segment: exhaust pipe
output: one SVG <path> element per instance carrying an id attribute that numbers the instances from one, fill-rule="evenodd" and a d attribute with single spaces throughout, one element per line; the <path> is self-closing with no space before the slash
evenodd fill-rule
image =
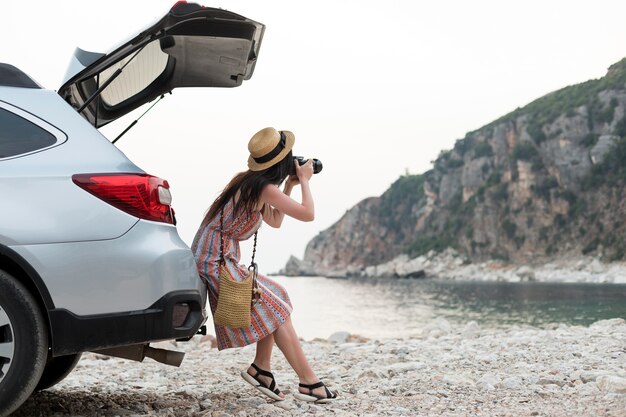
<path id="1" fill-rule="evenodd" d="M 147 357 L 164 364 L 179 367 L 180 367 L 186 353 L 182 352 L 150 347 L 149 344 L 140 344 L 106 349 L 95 351 L 93 351 L 94 353 L 142 362 Z"/>
<path id="2" fill-rule="evenodd" d="M 144 351 L 144 355 L 158 362 L 169 365 L 179 367 L 181 365 L 185 355 L 185 353 L 181 352 L 157 348 L 153 348 L 146 344 Z"/>

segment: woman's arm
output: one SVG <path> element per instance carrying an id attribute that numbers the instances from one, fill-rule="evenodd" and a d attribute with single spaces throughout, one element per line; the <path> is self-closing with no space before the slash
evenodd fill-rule
<path id="1" fill-rule="evenodd" d="M 268 203 L 264 203 L 261 211 L 262 211 L 263 220 L 269 225 L 273 227 L 278 228 L 281 226 L 285 213 L 273 207 Z M 287 180 L 284 187 L 283 192 L 286 196 L 290 196 L 294 186 L 298 184 L 299 181 L 296 175 L 290 175 Z"/>
<path id="2" fill-rule="evenodd" d="M 296 182 L 291 178 L 287 181 L 284 191 L 280 191 L 278 187 L 273 185 L 269 185 L 265 187 L 261 194 L 261 202 L 264 205 L 262 211 L 264 221 L 269 225 L 276 228 L 280 227 L 285 214 L 302 221 L 312 221 L 314 218 L 314 204 L 309 184 L 309 180 L 313 174 L 312 160 L 301 166 L 295 161 L 297 178 L 302 190 L 302 202 L 298 203 L 290 197 L 291 191 Z"/>

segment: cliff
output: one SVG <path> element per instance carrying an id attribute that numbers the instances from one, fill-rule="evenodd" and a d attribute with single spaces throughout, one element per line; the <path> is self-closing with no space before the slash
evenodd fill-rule
<path id="1" fill-rule="evenodd" d="M 459 139 L 452 150 L 442 151 L 430 170 L 420 175 L 404 175 L 380 196 L 361 201 L 332 226 L 318 235 L 308 244 L 302 261 L 292 258 L 285 272 L 292 274 L 349 275 L 370 266 L 386 262 L 401 254 L 415 256 L 452 247 L 472 261 L 498 259 L 520 263 L 533 263 L 564 256 L 594 255 L 610 261 L 625 258 L 626 244 L 626 62 L 626 58 L 610 67 L 605 77 L 557 90 Z"/>

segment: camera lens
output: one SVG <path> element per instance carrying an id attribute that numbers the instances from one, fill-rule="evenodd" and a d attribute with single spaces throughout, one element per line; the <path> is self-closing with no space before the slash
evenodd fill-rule
<path id="1" fill-rule="evenodd" d="M 313 173 L 315 174 L 320 173 L 323 167 L 322 163 L 319 159 L 313 158 L 312 161 L 313 169 Z M 293 156 L 294 160 L 297 160 L 299 165 L 301 166 L 305 164 L 308 160 L 301 156 Z M 289 174 L 292 175 L 296 175 L 295 166 L 291 166 Z"/>
<path id="2" fill-rule="evenodd" d="M 320 173 L 323 167 L 322 162 L 318 159 L 313 158 L 313 173 L 315 174 Z"/>

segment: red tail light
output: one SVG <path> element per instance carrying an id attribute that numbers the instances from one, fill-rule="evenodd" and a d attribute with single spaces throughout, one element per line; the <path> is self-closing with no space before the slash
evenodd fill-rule
<path id="1" fill-rule="evenodd" d="M 77 174 L 72 176 L 73 182 L 85 190 L 104 201 L 121 210 L 138 218 L 174 224 L 171 206 L 171 195 L 169 191 L 169 184 L 165 180 L 146 174 L 120 173 L 106 173 L 102 174 Z"/>

